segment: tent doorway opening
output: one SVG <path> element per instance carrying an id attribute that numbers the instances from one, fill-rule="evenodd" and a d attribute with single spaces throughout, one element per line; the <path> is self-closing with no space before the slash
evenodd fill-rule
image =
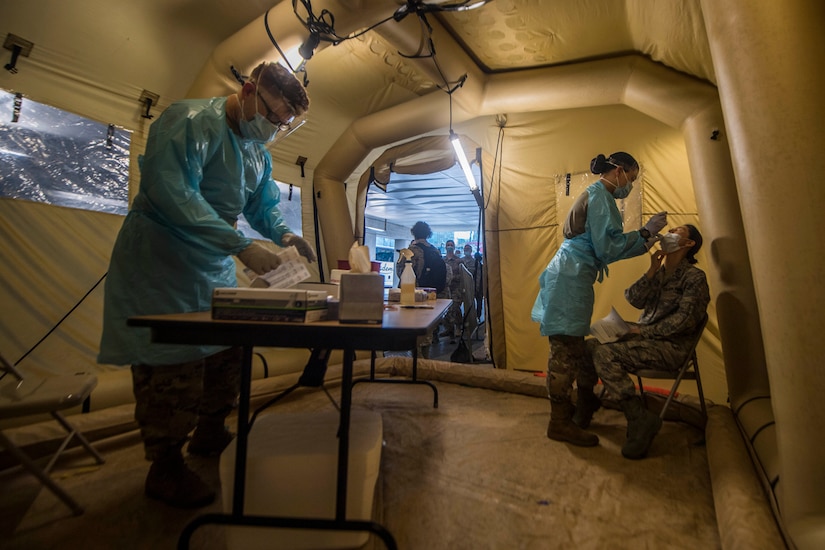
<path id="1" fill-rule="evenodd" d="M 385 191 L 373 184 L 369 185 L 364 212 L 364 244 L 370 248 L 371 258 L 380 263 L 386 287 L 398 286 L 393 267 L 398 257 L 398 250 L 407 247 L 412 239 L 410 229 L 418 220 L 430 224 L 433 234 L 429 242 L 440 249 L 442 254 L 446 254 L 445 244 L 449 240 L 455 241 L 457 254 L 461 255 L 466 244 L 471 245 L 473 254 L 483 251 L 483 240 L 481 236 L 480 209 L 474 196 L 470 191 L 461 167 L 457 163 L 446 170 L 428 174 L 402 174 L 393 172 Z M 477 182 L 481 181 L 479 166 L 473 163 L 472 168 Z"/>

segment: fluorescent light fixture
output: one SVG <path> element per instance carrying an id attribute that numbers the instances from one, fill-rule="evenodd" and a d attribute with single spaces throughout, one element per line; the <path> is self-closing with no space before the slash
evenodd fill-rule
<path id="1" fill-rule="evenodd" d="M 282 59 L 284 58 L 279 59 L 279 63 L 287 69 L 291 71 L 294 70 L 299 73 L 302 64 L 306 61 L 299 52 L 299 46 L 295 46 L 284 53 L 286 60 Z"/>
<path id="2" fill-rule="evenodd" d="M 475 9 L 480 7 L 484 5 L 490 1 L 488 0 L 480 0 L 473 3 L 469 3 L 459 7 L 457 7 L 455 11 L 467 11 Z"/>
<path id="3" fill-rule="evenodd" d="M 478 188 L 469 163 L 462 146 L 458 135 L 451 130 L 450 131 L 450 140 L 455 151 L 456 156 L 463 171 L 469 187 L 471 191 L 476 191 Z"/>

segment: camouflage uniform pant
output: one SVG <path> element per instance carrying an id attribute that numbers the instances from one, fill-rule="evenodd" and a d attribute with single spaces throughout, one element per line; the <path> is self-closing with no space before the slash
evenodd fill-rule
<path id="1" fill-rule="evenodd" d="M 593 387 L 598 380 L 593 363 L 586 349 L 584 337 L 561 335 L 552 335 L 548 337 L 550 344 L 546 384 L 549 399 L 553 402 L 569 402 L 574 379 L 579 387 Z"/>
<path id="2" fill-rule="evenodd" d="M 456 336 L 460 336 L 463 325 L 462 302 L 454 297 L 452 299 L 452 303 L 445 316 L 445 323 L 449 334 Z"/>
<path id="3" fill-rule="evenodd" d="M 199 360 L 173 365 L 132 365 L 133 389 L 136 401 L 135 416 L 141 431 L 146 457 L 150 462 L 180 451 L 188 435 L 196 426 L 199 418 L 222 422 L 234 407 L 240 387 L 241 348 L 232 348 Z"/>
<path id="4" fill-rule="evenodd" d="M 595 366 L 598 375 L 610 395 L 618 399 L 630 398 L 636 395 L 636 388 L 629 374 L 645 369 L 668 371 L 677 371 L 688 353 L 678 345 L 667 341 L 644 339 L 638 335 L 630 339 L 601 345 L 596 339 L 588 339 L 587 349 Z"/>

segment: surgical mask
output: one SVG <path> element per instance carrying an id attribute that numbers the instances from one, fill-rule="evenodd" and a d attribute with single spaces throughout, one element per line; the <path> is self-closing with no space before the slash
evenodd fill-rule
<path id="1" fill-rule="evenodd" d="M 241 135 L 244 139 L 261 143 L 267 143 L 273 140 L 279 131 L 279 128 L 266 119 L 257 109 L 257 93 L 256 95 L 256 112 L 255 116 L 251 121 L 247 120 L 243 117 L 243 102 L 241 102 L 241 109 L 242 115 L 239 121 L 239 128 Z"/>
<path id="2" fill-rule="evenodd" d="M 624 199 L 629 195 L 632 190 L 633 186 L 633 182 L 629 180 L 628 176 L 626 171 L 622 167 L 622 172 L 625 176 L 626 184 L 621 187 L 617 187 L 612 193 L 613 197 L 617 199 Z"/>
<path id="3" fill-rule="evenodd" d="M 447 253 L 454 252 L 455 248 L 453 247 L 448 247 L 450 246 L 446 247 L 446 251 L 449 252 Z"/>
<path id="4" fill-rule="evenodd" d="M 615 188 L 612 193 L 613 197 L 617 199 L 624 199 L 629 195 L 632 190 L 633 186 L 633 182 L 629 182 L 624 186 Z"/>
<path id="5" fill-rule="evenodd" d="M 671 253 L 677 251 L 683 247 L 680 244 L 681 237 L 676 233 L 667 233 L 663 235 L 660 241 L 660 245 L 663 252 L 667 253 Z"/>

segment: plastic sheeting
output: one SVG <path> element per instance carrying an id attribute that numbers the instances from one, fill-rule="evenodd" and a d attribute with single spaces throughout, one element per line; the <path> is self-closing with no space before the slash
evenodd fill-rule
<path id="1" fill-rule="evenodd" d="M 2 92 L 0 96 L 0 190 L 0 196 L 57 205 L 126 215 L 128 208 L 130 132 L 112 125 L 108 126 L 25 98 L 21 95 Z"/>

